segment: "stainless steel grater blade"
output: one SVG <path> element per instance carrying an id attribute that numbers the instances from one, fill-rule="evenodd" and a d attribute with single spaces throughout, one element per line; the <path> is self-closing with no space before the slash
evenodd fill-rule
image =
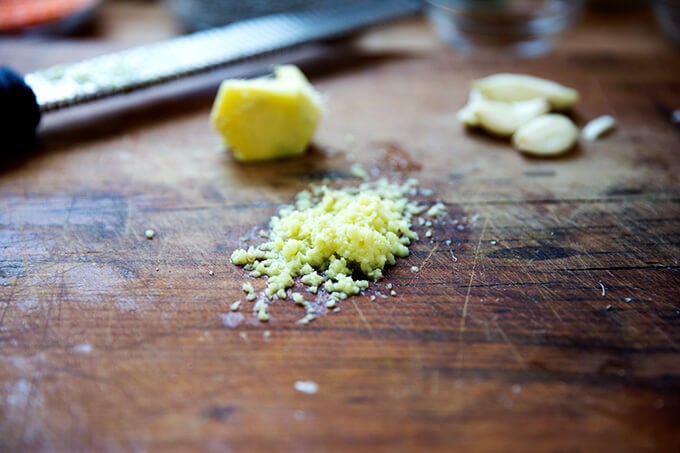
<path id="1" fill-rule="evenodd" d="M 167 41 L 94 58 L 76 63 L 57 66 L 27 74 L 23 80 L 34 92 L 40 111 L 45 112 L 165 82 L 169 80 L 202 72 L 255 57 L 292 48 L 310 42 L 339 37 L 368 26 L 416 13 L 420 8 L 420 0 L 374 0 L 345 2 L 339 6 L 321 10 L 271 15 L 234 23 L 220 28 L 204 31 Z"/>

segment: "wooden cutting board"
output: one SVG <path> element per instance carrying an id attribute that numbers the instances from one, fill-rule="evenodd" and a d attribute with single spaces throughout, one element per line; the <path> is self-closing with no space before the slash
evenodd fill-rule
<path id="1" fill-rule="evenodd" d="M 300 158 L 263 164 L 238 164 L 227 154 L 207 122 L 217 76 L 199 89 L 182 85 L 82 107 L 46 118 L 37 152 L 4 166 L 0 178 L 0 447 L 4 451 L 272 450 L 613 451 L 678 451 L 680 410 L 680 241 L 679 132 L 670 120 L 670 110 L 680 107 L 680 57 L 656 36 L 650 23 L 634 17 L 630 31 L 652 43 L 647 47 L 606 35 L 597 19 L 579 29 L 584 37 L 544 58 L 520 61 L 497 55 L 461 56 L 443 47 L 420 21 L 376 31 L 357 43 L 326 46 L 324 56 L 302 65 L 327 100 L 328 110 L 311 151 Z M 245 321 L 230 329 L 219 318 L 240 298 L 242 281 L 263 287 L 229 262 L 230 253 L 306 186 L 328 177 L 352 185 L 350 168 L 356 161 L 390 178 L 413 177 L 435 194 L 420 201 L 443 200 L 449 217 L 437 223 L 431 240 L 424 238 L 372 288 L 384 292 L 386 283 L 393 284 L 398 296 L 370 301 L 371 292 L 342 302 L 341 310 L 303 326 L 294 323 L 304 313 L 290 301 L 275 301 L 270 323 L 259 323 L 244 309 Z M 505 70 L 545 76 L 577 88 L 583 97 L 573 115 L 579 125 L 601 114 L 613 114 L 621 124 L 616 132 L 561 159 L 535 160 L 516 153 L 506 142 L 463 130 L 454 119 L 471 79 Z M 103 45 L 18 43 L 0 50 L 3 60 L 27 71 L 61 59 L 76 59 L 110 49 Z M 296 381 L 314 381 L 319 390 L 311 395 L 295 389 Z M 157 232 L 152 241 L 144 237 L 149 227 Z"/>

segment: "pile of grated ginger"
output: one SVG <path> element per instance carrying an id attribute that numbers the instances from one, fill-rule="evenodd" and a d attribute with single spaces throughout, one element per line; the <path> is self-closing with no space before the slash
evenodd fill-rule
<path id="1" fill-rule="evenodd" d="M 366 182 L 357 187 L 331 188 L 326 185 L 314 186 L 297 194 L 294 205 L 283 207 L 277 216 L 271 218 L 268 232 L 263 233 L 267 240 L 258 246 L 235 250 L 231 256 L 231 262 L 249 271 L 252 277 L 267 277 L 267 286 L 258 298 L 251 283 L 244 283 L 243 289 L 248 295 L 247 299 L 255 302 L 254 309 L 260 321 L 269 321 L 269 304 L 274 298 L 287 299 L 289 295 L 287 290 L 294 286 L 295 279 L 307 287 L 307 293 L 317 294 L 321 287 L 328 295 L 325 306 L 334 310 L 338 301 L 357 294 L 369 287 L 369 279 L 376 281 L 382 278 L 385 266 L 395 264 L 395 258 L 409 256 L 408 246 L 419 237 L 412 229 L 412 217 L 423 213 L 435 219 L 446 207 L 438 202 L 428 209 L 408 198 L 417 194 L 416 181 L 410 180 L 400 185 L 383 180 Z M 300 292 L 291 292 L 290 296 L 296 303 L 305 307 L 307 315 L 297 322 L 307 323 L 315 318 L 315 309 Z"/>

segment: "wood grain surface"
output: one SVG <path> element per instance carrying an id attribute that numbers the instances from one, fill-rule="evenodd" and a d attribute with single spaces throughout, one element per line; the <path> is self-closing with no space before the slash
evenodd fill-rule
<path id="1" fill-rule="evenodd" d="M 181 85 L 90 105 L 46 117 L 37 151 L 4 164 L 0 178 L 0 451 L 349 451 L 680 451 L 680 178 L 679 133 L 669 114 L 680 106 L 680 57 L 661 39 L 648 15 L 633 14 L 614 18 L 591 16 L 551 55 L 530 61 L 486 53 L 463 56 L 444 48 L 421 20 L 376 30 L 357 42 L 325 45 L 321 56 L 302 65 L 329 105 L 312 150 L 301 158 L 255 165 L 234 163 L 209 125 L 208 117 L 218 75 L 201 87 Z M 443 200 L 449 216 L 435 225 L 432 241 L 424 237 L 366 294 L 341 302 L 341 310 L 302 326 L 293 322 L 304 314 L 290 301 L 275 301 L 270 323 L 259 323 L 244 309 L 245 320 L 231 329 L 221 319 L 233 301 L 243 298 L 241 282 L 264 285 L 228 262 L 231 252 L 307 185 L 329 176 L 351 185 L 350 167 L 356 162 L 380 169 L 381 175 L 415 177 L 435 194 L 420 201 Z M 463 130 L 454 119 L 471 79 L 501 71 L 525 72 L 554 79 L 581 90 L 582 100 L 572 114 L 579 125 L 601 114 L 613 114 L 621 124 L 617 131 L 558 160 L 534 160 L 514 152 L 506 142 Z M 117 42 L 4 40 L 0 44 L 0 59 L 24 71 L 111 50 Z M 315 381 L 319 392 L 310 395 L 294 388 L 297 381 Z M 389 282 L 399 295 L 369 300 Z M 147 228 L 157 231 L 152 241 L 143 236 Z"/>

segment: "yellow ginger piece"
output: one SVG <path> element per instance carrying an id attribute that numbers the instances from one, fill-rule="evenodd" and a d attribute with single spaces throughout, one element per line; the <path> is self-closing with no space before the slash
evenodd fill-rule
<path id="1" fill-rule="evenodd" d="M 232 149 L 234 157 L 241 161 L 259 161 L 299 155 L 305 151 L 313 136 L 323 112 L 323 103 L 320 95 L 296 66 L 286 65 L 275 68 L 274 78 L 266 77 L 251 80 L 231 79 L 222 82 L 212 109 L 210 121 L 214 128 L 221 133 L 227 146 Z"/>

